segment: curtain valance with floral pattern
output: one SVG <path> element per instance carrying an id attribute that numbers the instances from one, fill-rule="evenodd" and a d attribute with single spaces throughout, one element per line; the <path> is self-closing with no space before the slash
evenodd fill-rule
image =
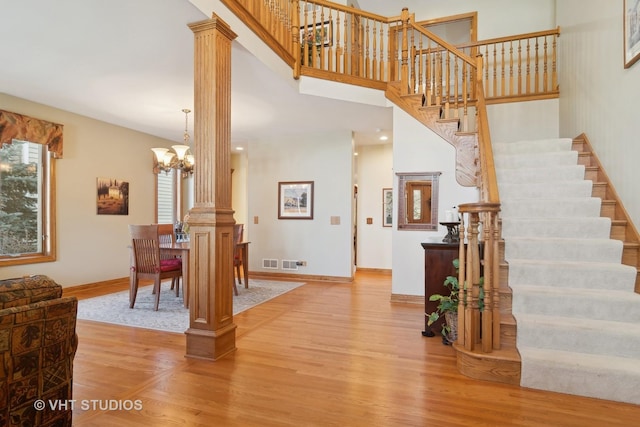
<path id="1" fill-rule="evenodd" d="M 55 158 L 61 158 L 63 153 L 63 125 L 50 122 L 11 112 L 0 110 L 0 147 L 5 144 L 10 144 L 14 139 L 47 145 L 49 151 L 53 153 Z"/>

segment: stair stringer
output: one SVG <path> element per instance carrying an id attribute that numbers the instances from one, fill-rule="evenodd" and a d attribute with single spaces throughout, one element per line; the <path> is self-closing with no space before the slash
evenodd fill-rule
<path id="1" fill-rule="evenodd" d="M 460 118 L 441 119 L 442 106 L 436 106 L 423 107 L 421 94 L 401 95 L 398 83 L 388 83 L 385 95 L 391 101 L 453 146 L 456 151 L 456 181 L 461 185 L 467 187 L 479 187 L 478 158 L 478 139 L 477 132 L 459 132 Z"/>

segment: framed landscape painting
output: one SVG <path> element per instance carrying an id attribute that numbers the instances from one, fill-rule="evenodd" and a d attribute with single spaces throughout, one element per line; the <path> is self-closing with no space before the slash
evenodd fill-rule
<path id="1" fill-rule="evenodd" d="M 314 181 L 293 181 L 291 182 L 278 182 L 278 219 L 313 219 L 314 197 L 313 191 Z"/>
<path id="2" fill-rule="evenodd" d="M 112 178 L 97 178 L 97 192 L 96 196 L 97 210 L 97 215 L 128 215 L 129 211 L 129 182 L 123 180 Z"/>
<path id="3" fill-rule="evenodd" d="M 623 0 L 624 14 L 624 67 L 628 68 L 636 62 L 640 57 L 640 0 Z"/>
<path id="4" fill-rule="evenodd" d="M 383 227 L 391 227 L 393 222 L 393 197 L 392 188 L 383 188 L 383 194 L 382 198 L 383 206 Z"/>

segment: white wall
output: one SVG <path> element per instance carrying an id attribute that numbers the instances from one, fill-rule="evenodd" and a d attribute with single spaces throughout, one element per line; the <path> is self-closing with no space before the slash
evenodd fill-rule
<path id="1" fill-rule="evenodd" d="M 554 99 L 546 100 L 499 104 L 487 106 L 492 143 L 507 142 L 518 140 L 526 140 L 559 137 L 559 99 Z"/>
<path id="2" fill-rule="evenodd" d="M 357 218 L 357 268 L 384 269 L 392 269 L 392 248 L 391 244 L 392 232 L 392 227 L 384 227 L 382 215 L 382 188 L 392 188 L 394 179 L 393 166 L 393 146 L 388 144 L 357 146 L 358 155 L 356 159 L 357 165 L 358 203 Z M 373 224 L 367 224 L 366 218 L 372 218 Z"/>
<path id="3" fill-rule="evenodd" d="M 394 108 L 393 165 L 394 173 L 411 172 L 442 172 L 439 181 L 439 198 L 438 217 L 444 219 L 446 210 L 463 203 L 478 201 L 478 193 L 476 188 L 462 187 L 455 181 L 455 151 L 454 147 L 399 108 Z M 446 227 L 440 225 L 437 231 L 398 230 L 396 218 L 394 218 L 392 241 L 393 272 L 392 283 L 392 293 L 402 295 L 424 295 L 424 253 L 421 242 L 441 242 L 447 231 Z M 394 214 L 397 214 L 398 180 L 394 175 Z"/>
<path id="4" fill-rule="evenodd" d="M 249 144 L 248 157 L 248 229 L 251 237 L 249 265 L 250 271 L 262 271 L 347 278 L 352 278 L 353 260 L 352 204 L 353 174 L 352 160 L 353 152 L 351 132 L 341 132 L 291 137 L 284 136 L 280 139 L 256 141 Z M 278 181 L 314 181 L 314 220 L 278 219 Z M 263 258 L 307 261 L 307 267 L 299 267 L 299 271 L 266 270 L 261 267 Z M 330 225 L 332 215 L 340 218 L 340 225 Z M 258 216 L 258 225 L 252 220 Z"/>
<path id="5" fill-rule="evenodd" d="M 640 193 L 637 186 L 640 181 L 640 169 L 638 163 L 640 152 L 637 99 L 640 92 L 640 61 L 626 70 L 623 65 L 623 12 L 622 1 L 583 0 L 565 0 L 557 2 L 557 15 L 562 34 L 559 40 L 560 112 L 560 131 L 562 136 L 573 137 L 582 133 L 586 134 L 636 227 L 640 227 Z"/>
<path id="6" fill-rule="evenodd" d="M 0 279 L 33 274 L 47 274 L 64 287 L 126 277 L 129 273 L 129 241 L 128 224 L 152 223 L 155 215 L 155 176 L 152 172 L 152 147 L 161 146 L 169 147 L 172 142 L 60 110 L 6 95 L 0 93 L 0 109 L 18 113 L 64 125 L 64 151 L 62 159 L 56 160 L 56 191 L 57 261 L 53 262 L 3 267 L 0 271 Z M 130 185 L 129 215 L 96 215 L 96 181 L 97 177 L 112 177 L 128 181 Z"/>
<path id="7" fill-rule="evenodd" d="M 360 5 L 363 10 L 389 17 L 399 16 L 403 8 L 407 7 L 410 13 L 415 13 L 415 17 L 418 21 L 477 11 L 478 15 L 478 40 L 550 29 L 555 27 L 555 0 L 458 0 L 406 0 L 399 2 L 384 0 L 359 0 Z"/>

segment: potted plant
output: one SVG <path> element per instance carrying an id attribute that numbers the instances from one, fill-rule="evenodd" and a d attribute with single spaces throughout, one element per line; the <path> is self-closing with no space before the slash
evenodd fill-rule
<path id="1" fill-rule="evenodd" d="M 436 310 L 428 315 L 427 325 L 430 325 L 437 321 L 443 314 L 445 317 L 445 323 L 442 329 L 443 343 L 449 345 L 457 340 L 457 317 L 459 298 L 459 282 L 457 276 L 447 276 L 443 284 L 449 291 L 448 295 L 434 294 L 429 297 L 429 301 L 438 301 L 438 305 Z M 457 274 L 459 267 L 459 259 L 453 259 L 453 264 Z"/>

